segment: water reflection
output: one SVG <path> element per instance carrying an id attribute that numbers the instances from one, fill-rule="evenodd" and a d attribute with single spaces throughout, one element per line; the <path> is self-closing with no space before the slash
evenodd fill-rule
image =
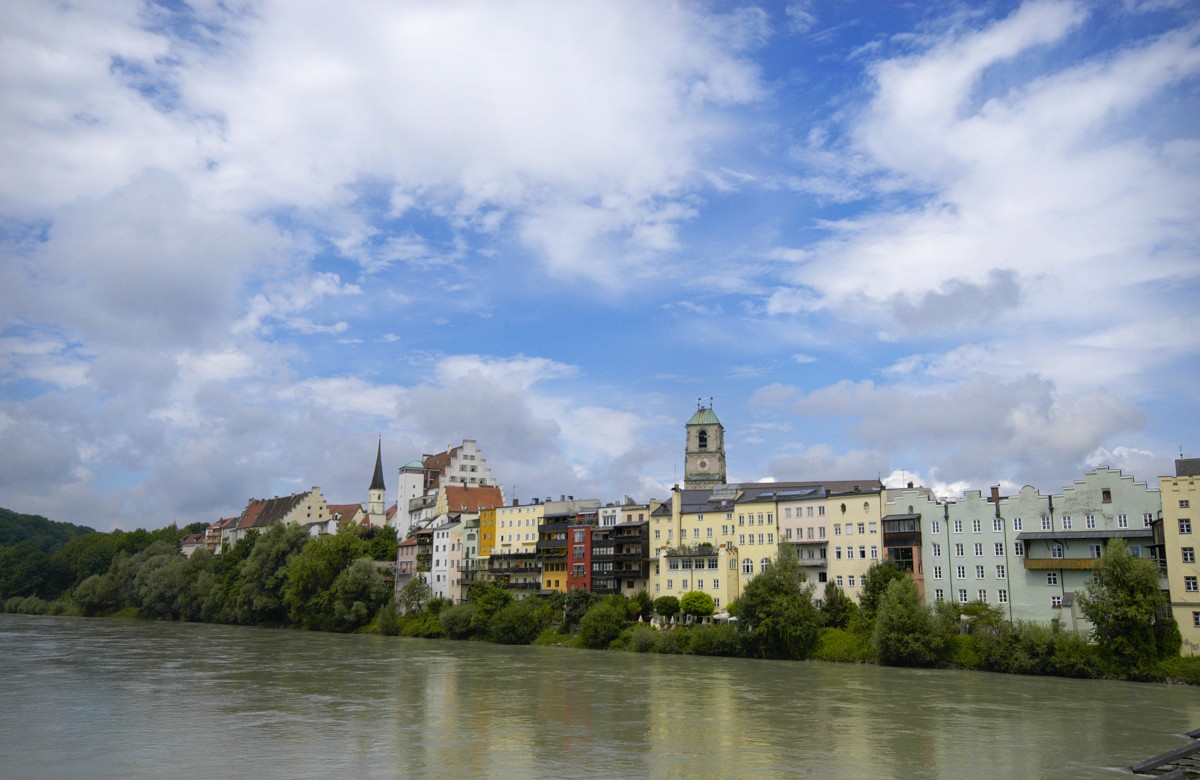
<path id="1" fill-rule="evenodd" d="M 1200 724 L 1200 696 L 1194 688 L 845 665 L 643 655 L 192 625 L 0 615 L 0 658 L 5 659 L 5 706 L 0 708 L 0 766 L 5 777 L 282 777 L 606 777 L 698 778 L 707 777 L 1114 777 L 1111 769 L 1182 744 L 1173 735 Z"/>

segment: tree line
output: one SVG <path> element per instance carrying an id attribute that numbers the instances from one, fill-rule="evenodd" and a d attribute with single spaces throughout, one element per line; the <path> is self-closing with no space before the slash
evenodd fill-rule
<path id="1" fill-rule="evenodd" d="M 818 600 L 791 546 L 782 544 L 775 558 L 729 607 L 730 622 L 713 623 L 713 598 L 700 591 L 654 599 L 645 592 L 599 596 L 583 590 L 518 598 L 493 581 L 474 582 L 460 605 L 434 596 L 424 578 L 415 578 L 394 596 L 389 564 L 396 559 L 395 529 L 352 529 L 312 539 L 300 527 L 277 524 L 264 531 L 255 530 L 218 556 L 201 549 L 188 558 L 179 553 L 180 538 L 201 528 L 98 532 L 76 526 L 46 530 L 44 517 L 25 524 L 39 537 L 0 547 L 0 604 L 6 612 L 137 616 L 150 619 L 196 621 L 521 644 L 535 643 L 648 652 L 799 660 L 810 659 L 919 667 L 950 667 L 1027 674 L 1200 682 L 1200 657 L 1180 658 L 1180 637 L 1149 561 L 1132 556 L 1122 539 L 1111 540 L 1096 563 L 1094 583 L 1076 597 L 1092 628 L 1087 636 L 1052 625 L 1007 621 L 999 607 L 978 602 L 923 604 L 913 579 L 890 562 L 875 563 L 864 576 L 858 604 L 831 582 Z"/>

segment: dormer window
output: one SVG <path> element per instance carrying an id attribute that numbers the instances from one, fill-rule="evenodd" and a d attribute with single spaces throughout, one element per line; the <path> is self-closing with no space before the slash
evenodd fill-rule
<path id="1" fill-rule="evenodd" d="M 701 430 L 698 434 L 698 449 L 707 449 L 708 443 L 708 434 L 706 430 Z"/>

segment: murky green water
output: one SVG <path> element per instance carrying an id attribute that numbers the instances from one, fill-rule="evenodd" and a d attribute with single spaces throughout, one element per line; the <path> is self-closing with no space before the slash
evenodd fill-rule
<path id="1" fill-rule="evenodd" d="M 1119 768 L 1184 743 L 1177 734 L 1200 725 L 1200 690 L 1185 687 L 841 665 L 642 655 L 180 624 L 0 615 L 0 778 L 373 778 L 377 777 L 658 778 L 794 777 L 831 778 L 1120 778 Z"/>

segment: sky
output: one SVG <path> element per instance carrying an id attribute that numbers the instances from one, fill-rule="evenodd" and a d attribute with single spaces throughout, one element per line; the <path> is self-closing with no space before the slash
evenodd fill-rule
<path id="1" fill-rule="evenodd" d="M 610 500 L 664 498 L 683 475 L 684 425 L 702 398 L 725 424 L 729 481 L 867 479 L 928 485 L 944 497 L 996 485 L 1054 492 L 1106 464 L 1153 486 L 1179 456 L 1200 454 L 1200 6 L 1181 0 L 885 3 L 843 0 L 780 3 L 508 0 L 363 0 L 345 3 L 244 0 L 92 2 L 10 0 L 0 5 L 0 506 L 104 530 L 208 522 L 239 513 L 248 500 L 320 488 L 331 503 L 364 502 L 380 444 L 392 501 L 401 464 L 474 438 L 509 500 L 565 494 Z"/>

